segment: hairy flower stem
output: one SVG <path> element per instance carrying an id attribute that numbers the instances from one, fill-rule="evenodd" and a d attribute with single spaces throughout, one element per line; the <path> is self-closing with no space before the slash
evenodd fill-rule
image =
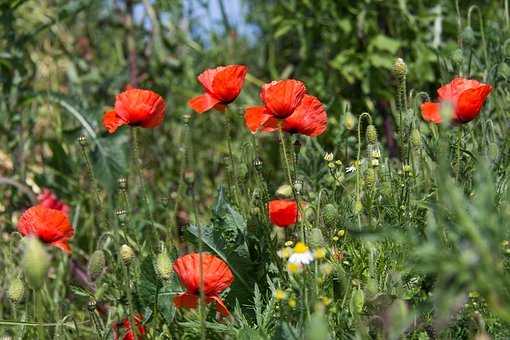
<path id="1" fill-rule="evenodd" d="M 42 312 L 41 297 L 39 293 L 36 289 L 32 289 L 33 299 L 33 312 L 34 318 L 38 323 L 42 323 Z M 40 324 L 37 328 L 37 332 L 39 340 L 40 339 L 44 339 L 44 329 Z"/>
<path id="2" fill-rule="evenodd" d="M 200 283 L 199 281 L 200 293 L 200 310 L 201 338 L 202 340 L 206 340 L 206 331 L 205 298 L 204 283 L 203 260 L 203 240 L 202 227 L 199 221 L 198 216 L 198 210 L 197 206 L 198 204 L 196 200 L 195 190 L 192 184 L 190 188 L 191 194 L 193 207 L 193 211 L 195 223 L 197 227 L 198 233 L 199 269 Z"/>
<path id="3" fill-rule="evenodd" d="M 133 155 L 133 159 L 138 177 L 139 184 L 142 192 L 143 197 L 147 206 L 151 228 L 152 237 L 153 237 L 152 244 L 155 244 L 158 238 L 154 223 L 154 220 L 152 212 L 152 204 L 146 190 L 145 182 L 143 174 L 143 162 L 140 155 L 138 129 L 134 127 L 130 129 L 131 133 L 131 140 Z"/>
<path id="4" fill-rule="evenodd" d="M 358 139 L 358 145 L 356 165 L 356 202 L 359 202 L 361 199 L 361 186 L 360 182 L 361 168 L 361 123 L 364 117 L 368 117 L 369 123 L 370 124 L 372 123 L 372 119 L 370 113 L 365 112 L 360 115 L 358 122 L 358 127 L 357 131 Z M 359 211 L 357 214 L 358 224 L 358 228 L 361 229 L 361 214 Z"/>
<path id="5" fill-rule="evenodd" d="M 128 301 L 128 319 L 130 323 L 131 327 L 131 331 L 135 334 L 135 339 L 139 339 L 139 331 L 134 319 L 133 299 L 133 296 L 131 286 L 131 277 L 129 269 L 128 264 L 124 263 L 122 265 L 123 274 L 125 282 L 124 286 Z"/>
<path id="6" fill-rule="evenodd" d="M 463 131 L 462 127 L 459 127 L 457 132 L 456 151 L 456 160 L 455 177 L 458 182 L 458 180 L 460 175 L 461 167 L 461 147 L 463 135 Z"/>
<path id="7" fill-rule="evenodd" d="M 298 221 L 301 225 L 301 238 L 306 244 L 306 239 L 305 226 L 304 222 L 306 221 L 306 218 L 302 208 L 299 200 L 299 196 L 295 188 L 292 178 L 291 169 L 286 148 L 286 143 L 282 127 L 282 123 L 280 121 L 280 125 L 278 130 L 279 134 L 280 143 L 282 147 L 282 151 L 284 160 L 284 168 L 285 166 L 289 184 L 291 187 L 294 199 L 296 202 L 298 207 L 299 215 Z M 304 220 L 300 223 L 300 219 Z"/>
<path id="8" fill-rule="evenodd" d="M 235 166 L 231 143 L 231 122 L 228 107 L 225 110 L 225 126 L 226 140 L 230 165 L 230 170 L 226 172 L 228 172 L 228 176 L 230 187 L 231 194 L 234 198 L 236 205 L 241 209 L 237 185 L 237 170 Z"/>
<path id="9" fill-rule="evenodd" d="M 91 161 L 89 155 L 86 141 L 85 137 L 80 137 L 80 144 L 82 156 L 85 161 L 86 166 L 89 177 L 91 181 L 95 197 L 95 209 L 99 216 L 99 226 L 107 230 L 107 222 L 106 214 L 103 208 L 103 203 L 101 197 L 101 193 L 99 187 L 98 182 L 94 173 Z M 98 235 L 101 228 L 97 228 L 96 224 L 94 222 L 93 226 L 94 230 L 94 234 Z"/>

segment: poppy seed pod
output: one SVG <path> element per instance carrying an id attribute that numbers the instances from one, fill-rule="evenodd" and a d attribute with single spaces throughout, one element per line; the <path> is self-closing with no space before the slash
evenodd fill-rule
<path id="1" fill-rule="evenodd" d="M 407 72 L 407 66 L 403 59 L 401 58 L 397 58 L 394 63 L 393 68 L 394 73 L 397 77 L 402 78 L 406 76 Z"/>
<path id="2" fill-rule="evenodd" d="M 25 249 L 22 261 L 22 266 L 24 270 L 26 280 L 31 287 L 35 289 L 39 288 L 43 285 L 50 263 L 49 257 L 43 245 L 37 238 L 29 237 L 26 242 Z"/>
<path id="3" fill-rule="evenodd" d="M 326 227 L 331 228 L 335 226 L 336 225 L 338 213 L 336 208 L 333 204 L 329 203 L 328 202 L 321 210 L 323 220 Z"/>
<path id="4" fill-rule="evenodd" d="M 133 250 L 129 245 L 125 244 L 124 244 L 120 247 L 120 251 L 119 251 L 122 261 L 127 265 L 131 264 L 135 256 L 135 254 Z"/>
<path id="5" fill-rule="evenodd" d="M 377 131 L 374 125 L 371 124 L 367 126 L 366 133 L 366 137 L 369 144 L 375 144 L 377 141 Z"/>
<path id="6" fill-rule="evenodd" d="M 25 288 L 23 283 L 22 280 L 16 277 L 10 283 L 7 292 L 7 296 L 11 303 L 16 304 L 20 302 L 23 298 L 24 296 Z"/>
<path id="7" fill-rule="evenodd" d="M 87 269 L 88 273 L 90 279 L 94 281 L 95 280 L 101 275 L 106 265 L 106 260 L 104 252 L 101 250 L 96 250 L 91 256 L 89 260 Z"/>
<path id="8" fill-rule="evenodd" d="M 155 266 L 156 272 L 158 275 L 162 280 L 166 280 L 170 279 L 172 270 L 172 262 L 166 253 L 161 253 L 157 256 Z"/>

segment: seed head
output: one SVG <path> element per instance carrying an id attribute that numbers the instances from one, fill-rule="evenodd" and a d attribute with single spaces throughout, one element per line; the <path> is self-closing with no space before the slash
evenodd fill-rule
<path id="1" fill-rule="evenodd" d="M 420 149 L 422 144 L 421 136 L 419 130 L 415 128 L 416 129 L 412 129 L 410 136 L 410 142 L 412 147 L 416 150 Z"/>
<path id="2" fill-rule="evenodd" d="M 333 204 L 329 203 L 322 208 L 322 216 L 324 223 L 326 227 L 331 228 L 335 226 L 336 225 L 338 216 L 338 212 L 336 208 Z"/>
<path id="3" fill-rule="evenodd" d="M 20 278 L 16 277 L 10 283 L 7 291 L 7 295 L 11 303 L 15 304 L 19 303 L 23 299 L 25 290 L 24 284 Z"/>
<path id="4" fill-rule="evenodd" d="M 262 169 L 263 163 L 261 158 L 258 157 L 257 156 L 253 162 L 253 164 L 255 168 L 257 171 L 261 171 Z"/>
<path id="5" fill-rule="evenodd" d="M 124 191 L 127 190 L 127 179 L 124 177 L 120 177 L 118 180 L 119 189 Z"/>
<path id="6" fill-rule="evenodd" d="M 366 172 L 365 173 L 365 185 L 369 188 L 373 188 L 375 184 L 376 180 L 376 174 L 374 169 L 372 168 L 367 168 Z"/>
<path id="7" fill-rule="evenodd" d="M 80 146 L 85 147 L 88 145 L 88 141 L 86 136 L 85 135 L 81 135 L 80 137 L 79 135 L 78 141 L 80 145 Z"/>

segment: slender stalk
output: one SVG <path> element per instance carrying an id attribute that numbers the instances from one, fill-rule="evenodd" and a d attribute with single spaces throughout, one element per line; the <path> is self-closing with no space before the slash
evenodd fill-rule
<path id="1" fill-rule="evenodd" d="M 230 184 L 231 195 L 232 194 L 235 200 L 237 206 L 240 208 L 240 201 L 237 188 L 237 173 L 234 160 L 232 148 L 231 143 L 231 124 L 229 112 L 228 107 L 225 110 L 225 126 L 226 140 L 230 165 L 230 171 L 228 171 L 228 175 Z"/>
<path id="2" fill-rule="evenodd" d="M 294 184 L 292 178 L 291 170 L 288 158 L 286 147 L 286 143 L 282 128 L 282 124 L 280 121 L 280 125 L 278 130 L 279 134 L 280 143 L 282 146 L 282 150 L 284 161 L 284 166 L 285 166 L 289 184 L 291 187 L 294 199 L 297 204 L 299 213 L 298 224 L 301 218 L 304 220 L 301 223 L 301 236 L 302 240 L 306 243 L 306 237 L 304 221 L 306 218 L 299 201 L 299 196 L 295 189 Z"/>

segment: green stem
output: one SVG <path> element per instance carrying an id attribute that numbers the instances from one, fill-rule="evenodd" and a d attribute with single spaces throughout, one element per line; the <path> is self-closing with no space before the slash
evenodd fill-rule
<path id="1" fill-rule="evenodd" d="M 301 238 L 306 244 L 306 239 L 305 226 L 303 222 L 307 221 L 299 201 L 299 196 L 296 191 L 292 178 L 291 171 L 286 148 L 286 143 L 285 138 L 283 132 L 282 126 L 281 122 L 278 130 L 280 142 L 282 146 L 282 151 L 284 159 L 284 166 L 285 166 L 289 184 L 291 187 L 294 199 L 296 202 L 298 207 L 299 215 L 298 224 L 300 221 L 300 219 L 304 219 L 301 223 Z"/>
<path id="2" fill-rule="evenodd" d="M 226 140 L 230 165 L 230 171 L 228 171 L 229 175 L 230 186 L 231 192 L 235 200 L 237 206 L 241 209 L 240 202 L 237 187 L 237 168 L 236 170 L 233 154 L 231 143 L 231 124 L 228 109 L 225 109 L 225 126 Z"/>

